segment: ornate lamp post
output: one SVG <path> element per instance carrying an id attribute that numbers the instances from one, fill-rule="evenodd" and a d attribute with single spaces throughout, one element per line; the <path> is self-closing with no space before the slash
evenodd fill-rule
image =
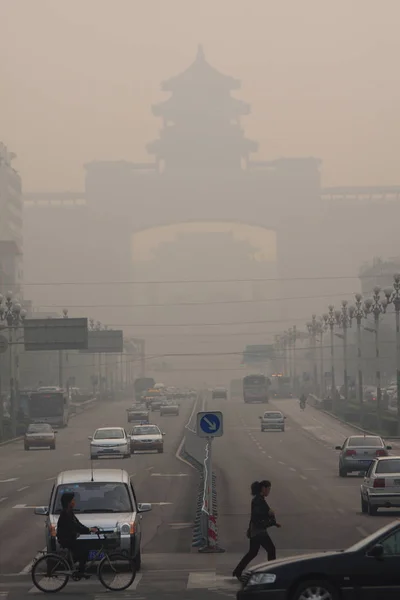
<path id="1" fill-rule="evenodd" d="M 316 349 L 316 345 L 317 335 L 319 332 L 320 323 L 318 322 L 315 314 L 313 314 L 311 321 L 307 323 L 307 327 L 310 337 L 311 344 L 312 348 L 313 372 L 313 381 L 314 393 L 317 393 L 318 387 L 317 362 Z"/>
<path id="2" fill-rule="evenodd" d="M 356 319 L 357 327 L 357 368 L 358 372 L 357 383 L 357 399 L 360 406 L 362 409 L 363 403 L 363 384 L 362 361 L 362 350 L 361 327 L 362 321 L 366 316 L 362 300 L 362 295 L 358 293 L 355 296 L 355 304 L 352 308 L 352 316 Z"/>
<path id="3" fill-rule="evenodd" d="M 367 330 L 375 334 L 375 345 L 376 367 L 377 398 L 377 408 L 378 426 L 381 430 L 381 381 L 380 358 L 379 335 L 380 316 L 386 312 L 388 302 L 386 296 L 381 300 L 381 288 L 377 285 L 374 289 L 374 293 L 372 299 L 367 299 L 364 304 L 364 309 L 366 314 L 372 314 L 374 318 L 374 330 L 368 329 Z"/>
<path id="4" fill-rule="evenodd" d="M 346 300 L 342 300 L 342 309 L 335 311 L 335 316 L 337 325 L 343 330 L 343 335 L 341 336 L 343 340 L 343 349 L 344 371 L 344 395 L 347 402 L 348 400 L 348 387 L 347 356 L 347 330 L 351 325 L 351 321 L 354 311 L 353 307 L 348 307 L 348 303 Z"/>
<path id="5" fill-rule="evenodd" d="M 394 279 L 393 288 L 388 288 L 384 290 L 384 293 L 388 304 L 393 304 L 395 312 L 396 324 L 396 371 L 397 393 L 397 404 L 398 426 L 398 434 L 400 437 L 400 274 L 395 274 Z"/>
<path id="6" fill-rule="evenodd" d="M 323 318 L 326 325 L 330 330 L 330 344 L 331 366 L 331 385 L 332 407 L 334 413 L 336 408 L 337 394 L 335 379 L 334 351 L 334 327 L 337 322 L 333 304 L 328 307 L 329 312 L 323 315 Z"/>
<path id="7" fill-rule="evenodd" d="M 59 387 L 63 389 L 63 350 L 59 349 Z M 68 318 L 68 309 L 64 308 L 63 311 L 63 318 L 66 319 Z"/>
<path id="8" fill-rule="evenodd" d="M 22 308 L 20 303 L 13 301 L 13 293 L 9 291 L 4 298 L 0 293 L 0 321 L 4 322 L 5 326 L 8 330 L 9 338 L 9 358 L 10 380 L 10 406 L 11 428 L 12 437 L 16 437 L 16 404 L 18 400 L 18 376 L 17 378 L 19 364 L 18 359 L 18 355 L 14 349 L 17 330 L 22 324 L 26 316 L 26 311 Z M 1 405 L 1 413 L 3 412 Z"/>

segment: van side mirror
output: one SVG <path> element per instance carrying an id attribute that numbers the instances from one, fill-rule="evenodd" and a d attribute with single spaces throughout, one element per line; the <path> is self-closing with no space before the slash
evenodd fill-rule
<path id="1" fill-rule="evenodd" d="M 48 516 L 49 514 L 49 508 L 45 506 L 41 506 L 43 507 L 37 507 L 34 509 L 34 513 L 35 515 L 44 516 Z"/>
<path id="2" fill-rule="evenodd" d="M 387 450 L 392 450 L 392 446 L 390 445 L 388 445 L 386 446 Z"/>
<path id="3" fill-rule="evenodd" d="M 138 512 L 141 513 L 150 512 L 152 509 L 152 505 L 149 503 L 139 503 L 138 506 Z"/>
<path id="4" fill-rule="evenodd" d="M 91 441 L 93 440 L 93 436 L 88 436 L 88 440 Z"/>
<path id="5" fill-rule="evenodd" d="M 381 544 L 377 544 L 368 552 L 368 556 L 375 557 L 373 558 L 379 559 L 383 557 L 384 553 L 384 549 L 382 545 Z"/>
<path id="6" fill-rule="evenodd" d="M 336 445 L 335 450 L 340 450 L 343 448 L 341 446 L 337 446 Z"/>

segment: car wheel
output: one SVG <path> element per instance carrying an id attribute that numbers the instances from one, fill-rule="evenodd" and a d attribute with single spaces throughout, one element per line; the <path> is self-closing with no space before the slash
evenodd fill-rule
<path id="1" fill-rule="evenodd" d="M 372 516 L 376 516 L 378 508 L 378 507 L 375 506 L 370 504 L 369 500 L 367 503 L 367 509 L 368 515 Z"/>
<path id="2" fill-rule="evenodd" d="M 158 453 L 163 453 L 164 452 L 163 448 L 159 448 L 161 449 L 158 449 Z"/>
<path id="3" fill-rule="evenodd" d="M 93 455 L 90 455 L 90 460 L 92 460 L 92 461 L 96 459 L 97 458 Z"/>
<path id="4" fill-rule="evenodd" d="M 366 514 L 368 511 L 368 504 L 361 495 L 361 510 L 363 514 Z"/>
<path id="5" fill-rule="evenodd" d="M 285 432 L 285 428 L 283 427 L 281 431 L 284 432 Z"/>
<path id="6" fill-rule="evenodd" d="M 29 451 L 30 449 L 30 447 L 26 445 L 24 447 L 25 451 Z"/>
<path id="7" fill-rule="evenodd" d="M 339 476 L 342 477 L 347 477 L 347 471 L 345 470 L 341 467 L 339 467 Z"/>
<path id="8" fill-rule="evenodd" d="M 135 449 L 131 449 L 131 455 L 133 455 L 135 451 L 133 450 Z"/>
<path id="9" fill-rule="evenodd" d="M 291 597 L 291 600 L 339 600 L 339 592 L 330 582 L 323 580 L 309 580 L 301 583 Z"/>
<path id="10" fill-rule="evenodd" d="M 55 444 L 50 447 L 51 450 L 55 450 L 56 449 L 56 445 Z"/>

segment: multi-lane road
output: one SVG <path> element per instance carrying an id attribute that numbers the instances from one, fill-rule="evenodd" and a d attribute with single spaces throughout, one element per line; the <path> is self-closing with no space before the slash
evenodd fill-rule
<path id="1" fill-rule="evenodd" d="M 245 535 L 249 517 L 250 483 L 257 479 L 270 479 L 273 485 L 270 500 L 283 527 L 272 532 L 280 556 L 325 549 L 338 549 L 349 545 L 399 515 L 388 511 L 373 517 L 361 515 L 359 495 L 360 478 L 356 476 L 343 479 L 338 477 L 338 456 L 334 448 L 353 430 L 309 406 L 303 413 L 294 399 L 273 402 L 288 416 L 285 433 L 261 433 L 258 417 L 266 407 L 222 400 L 209 402 L 208 409 L 222 410 L 224 414 L 224 436 L 214 441 L 214 466 L 217 476 L 219 542 L 226 552 L 218 555 L 202 555 L 192 548 L 192 523 L 195 515 L 198 485 L 198 472 L 176 456 L 186 424 L 193 410 L 193 402 L 188 400 L 182 402 L 179 417 L 160 417 L 159 413 L 152 413 L 152 419 L 166 433 L 164 454 L 141 453 L 124 460 L 101 460 L 103 466 L 125 468 L 131 475 L 139 501 L 153 503 L 153 511 L 143 516 L 143 567 L 129 593 L 145 598 L 184 593 L 197 597 L 208 594 L 235 595 L 236 585 L 229 575 L 248 544 Z M 25 452 L 21 441 L 0 447 L 0 596 L 18 599 L 35 592 L 29 578 L 29 563 L 44 546 L 44 523 L 42 518 L 33 514 L 33 507 L 46 504 L 56 474 L 62 470 L 88 467 L 89 436 L 99 426 L 126 425 L 127 402 L 99 405 L 72 419 L 68 428 L 59 431 L 56 451 L 41 450 Z M 97 581 L 69 583 L 62 597 L 78 594 L 99 599 L 103 590 Z M 393 452 L 400 454 L 400 447 L 395 446 Z"/>

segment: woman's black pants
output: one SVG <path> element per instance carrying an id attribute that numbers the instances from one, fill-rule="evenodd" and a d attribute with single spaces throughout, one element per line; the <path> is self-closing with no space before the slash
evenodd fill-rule
<path id="1" fill-rule="evenodd" d="M 247 553 L 241 560 L 237 566 L 234 571 L 234 576 L 240 577 L 242 573 L 247 566 L 258 554 L 260 547 L 263 547 L 267 553 L 268 557 L 268 561 L 276 560 L 276 550 L 275 546 L 268 533 L 264 533 L 264 534 L 251 538 L 250 541 L 249 551 Z"/>

